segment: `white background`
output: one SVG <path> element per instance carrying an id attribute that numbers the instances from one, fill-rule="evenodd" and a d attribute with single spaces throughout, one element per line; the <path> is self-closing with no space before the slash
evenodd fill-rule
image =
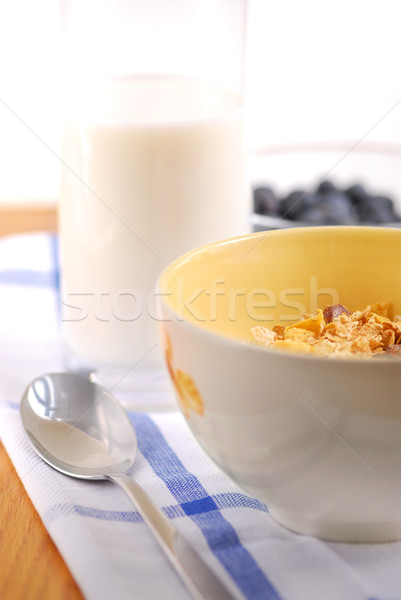
<path id="1" fill-rule="evenodd" d="M 400 2 L 396 0 L 338 0 L 334 2 L 315 0 L 249 0 L 246 66 L 246 95 L 249 141 L 252 148 L 321 140 L 357 141 L 361 138 L 395 144 L 401 143 L 401 67 Z M 62 89 L 63 80 L 60 5 L 56 0 L 5 0 L 0 7 L 0 200 L 4 202 L 22 200 L 48 199 L 53 202 L 57 196 L 61 147 Z M 90 33 L 87 29 L 87 48 L 90 49 Z M 109 40 L 109 47 L 113 48 L 113 40 Z"/>

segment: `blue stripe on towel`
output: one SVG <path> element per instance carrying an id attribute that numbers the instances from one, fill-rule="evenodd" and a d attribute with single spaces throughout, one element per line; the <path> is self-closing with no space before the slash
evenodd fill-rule
<path id="1" fill-rule="evenodd" d="M 217 503 L 209 495 L 198 479 L 186 469 L 178 457 L 167 443 L 157 426 L 147 414 L 131 413 L 129 415 L 138 436 L 138 447 L 156 474 L 160 477 L 183 510 L 200 528 L 211 550 L 218 559 L 247 598 L 251 599 L 278 600 L 280 597 L 274 588 L 247 549 L 243 547 L 234 528 L 223 516 L 219 510 Z"/>
<path id="2" fill-rule="evenodd" d="M 58 503 L 50 506 L 45 512 L 45 517 L 48 522 L 54 522 L 61 518 L 72 515 L 71 514 L 104 521 L 121 522 L 127 522 L 138 523 L 144 521 L 136 510 L 124 511 L 101 509 L 95 507 L 76 504 Z"/>
<path id="3" fill-rule="evenodd" d="M 137 523 L 144 521 L 136 510 L 126 511 L 121 511 L 105 509 L 101 509 L 90 506 L 78 504 L 65 504 L 59 503 L 50 506 L 46 512 L 47 518 L 53 521 L 71 512 L 71 508 L 75 514 L 89 518 L 110 521 L 120 521 Z M 221 493 L 211 497 L 216 503 L 219 508 L 238 507 L 242 507 L 251 508 L 257 510 L 267 511 L 265 505 L 257 500 L 254 504 L 249 502 L 252 498 L 240 493 Z M 180 504 L 166 506 L 161 508 L 167 517 L 171 519 L 182 518 L 187 516 Z"/>
<path id="4" fill-rule="evenodd" d="M 132 522 L 141 522 L 142 518 L 138 512 L 134 511 L 121 511 L 109 510 L 97 509 L 97 508 L 79 505 L 74 505 L 74 511 L 79 515 L 107 521 Z"/>
<path id="5" fill-rule="evenodd" d="M 61 323 L 62 319 L 62 315 L 60 279 L 59 254 L 59 250 L 58 235 L 51 235 L 49 239 L 50 249 L 50 253 L 52 265 L 52 270 L 54 278 L 53 286 L 55 291 L 55 302 L 57 322 Z"/>
<path id="6" fill-rule="evenodd" d="M 5 285 L 27 285 L 35 287 L 43 287 L 54 288 L 57 277 L 55 273 L 51 271 L 43 271 L 19 269 L 14 269 L 12 270 L 0 270 L 0 284 Z"/>
<path id="7" fill-rule="evenodd" d="M 213 496 L 219 508 L 229 508 L 233 507 L 240 506 L 257 510 L 265 512 L 268 512 L 268 508 L 266 504 L 259 500 L 243 493 L 236 492 L 236 493 L 230 492 L 232 493 L 224 493 Z"/>
<path id="8" fill-rule="evenodd" d="M 58 235 L 52 235 L 49 237 L 50 251 L 53 273 L 53 280 L 54 278 L 53 284 L 55 289 L 58 290 L 60 289 L 60 280 L 59 257 L 59 252 Z"/>
<path id="9" fill-rule="evenodd" d="M 90 518 L 99 519 L 111 521 L 142 522 L 142 518 L 138 512 L 134 510 L 130 511 L 119 511 L 104 509 L 77 504 L 72 505 L 74 513 Z M 235 493 L 223 493 L 211 496 L 218 508 L 240 507 L 267 512 L 267 508 L 264 504 L 257 500 L 253 503 L 249 501 L 254 499 L 245 494 Z M 173 519 L 186 517 L 187 515 L 180 504 L 166 506 L 161 508 L 168 518 Z M 63 504 L 54 504 L 48 510 L 48 515 L 54 520 L 64 515 L 66 510 L 71 505 Z"/>
<path id="10" fill-rule="evenodd" d="M 267 506 L 262 502 L 245 494 L 239 493 L 219 493 L 221 494 L 212 495 L 211 497 L 218 509 L 225 509 L 235 507 L 249 508 L 255 510 L 266 512 L 268 512 Z M 168 506 L 163 509 L 168 517 L 172 519 L 185 516 L 186 514 L 183 509 L 181 504 Z M 201 505 L 197 504 L 198 508 Z"/>
<path id="11" fill-rule="evenodd" d="M 60 286 L 60 278 L 58 252 L 58 236 L 54 234 L 48 235 L 49 253 L 51 261 L 51 267 L 49 270 L 23 269 L 17 268 L 0 270 L 0 285 L 26 285 L 34 287 L 47 287 L 58 291 Z"/>

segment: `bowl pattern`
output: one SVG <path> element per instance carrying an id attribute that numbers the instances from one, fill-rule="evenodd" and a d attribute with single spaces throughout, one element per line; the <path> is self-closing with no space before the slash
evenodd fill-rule
<path id="1" fill-rule="evenodd" d="M 173 353 L 170 337 L 166 330 L 164 330 L 163 335 L 165 342 L 165 358 L 170 378 L 174 387 L 178 402 L 181 409 L 186 418 L 189 418 L 192 412 L 202 416 L 204 412 L 204 402 L 193 380 L 188 374 L 174 366 Z"/>
<path id="2" fill-rule="evenodd" d="M 216 463 L 243 488 L 267 503 L 273 517 L 294 531 L 339 541 L 387 541 L 401 538 L 401 402 L 397 391 L 401 389 L 401 365 L 397 360 L 363 359 L 335 359 L 286 353 L 262 348 L 250 342 L 250 328 L 256 324 L 286 324 L 298 317 L 301 309 L 323 308 L 333 294 L 352 310 L 383 300 L 393 300 L 396 313 L 401 314 L 401 231 L 382 228 L 324 227 L 281 231 L 250 235 L 201 248 L 177 260 L 164 271 L 158 283 L 159 310 L 167 365 L 181 409 L 195 437 Z"/>

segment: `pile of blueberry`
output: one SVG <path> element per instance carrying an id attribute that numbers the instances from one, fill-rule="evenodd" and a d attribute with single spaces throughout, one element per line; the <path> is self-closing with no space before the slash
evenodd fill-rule
<path id="1" fill-rule="evenodd" d="M 312 191 L 294 190 L 284 197 L 278 197 L 270 187 L 256 187 L 253 192 L 254 210 L 255 214 L 270 216 L 282 220 L 300 221 L 310 225 L 332 225 L 383 224 L 400 222 L 401 218 L 396 212 L 391 198 L 379 195 L 372 195 L 360 184 L 356 184 L 346 189 L 337 188 L 331 181 L 323 181 Z"/>

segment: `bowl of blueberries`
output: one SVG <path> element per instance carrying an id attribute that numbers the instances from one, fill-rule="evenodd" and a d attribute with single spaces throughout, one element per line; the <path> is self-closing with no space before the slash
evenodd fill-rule
<path id="1" fill-rule="evenodd" d="M 326 143 L 292 145 L 264 148 L 258 152 L 253 165 L 252 179 L 253 183 L 253 211 L 250 218 L 253 231 L 312 226 L 337 225 L 369 225 L 401 227 L 401 146 L 395 144 L 363 143 L 355 144 L 343 142 L 334 145 Z"/>

